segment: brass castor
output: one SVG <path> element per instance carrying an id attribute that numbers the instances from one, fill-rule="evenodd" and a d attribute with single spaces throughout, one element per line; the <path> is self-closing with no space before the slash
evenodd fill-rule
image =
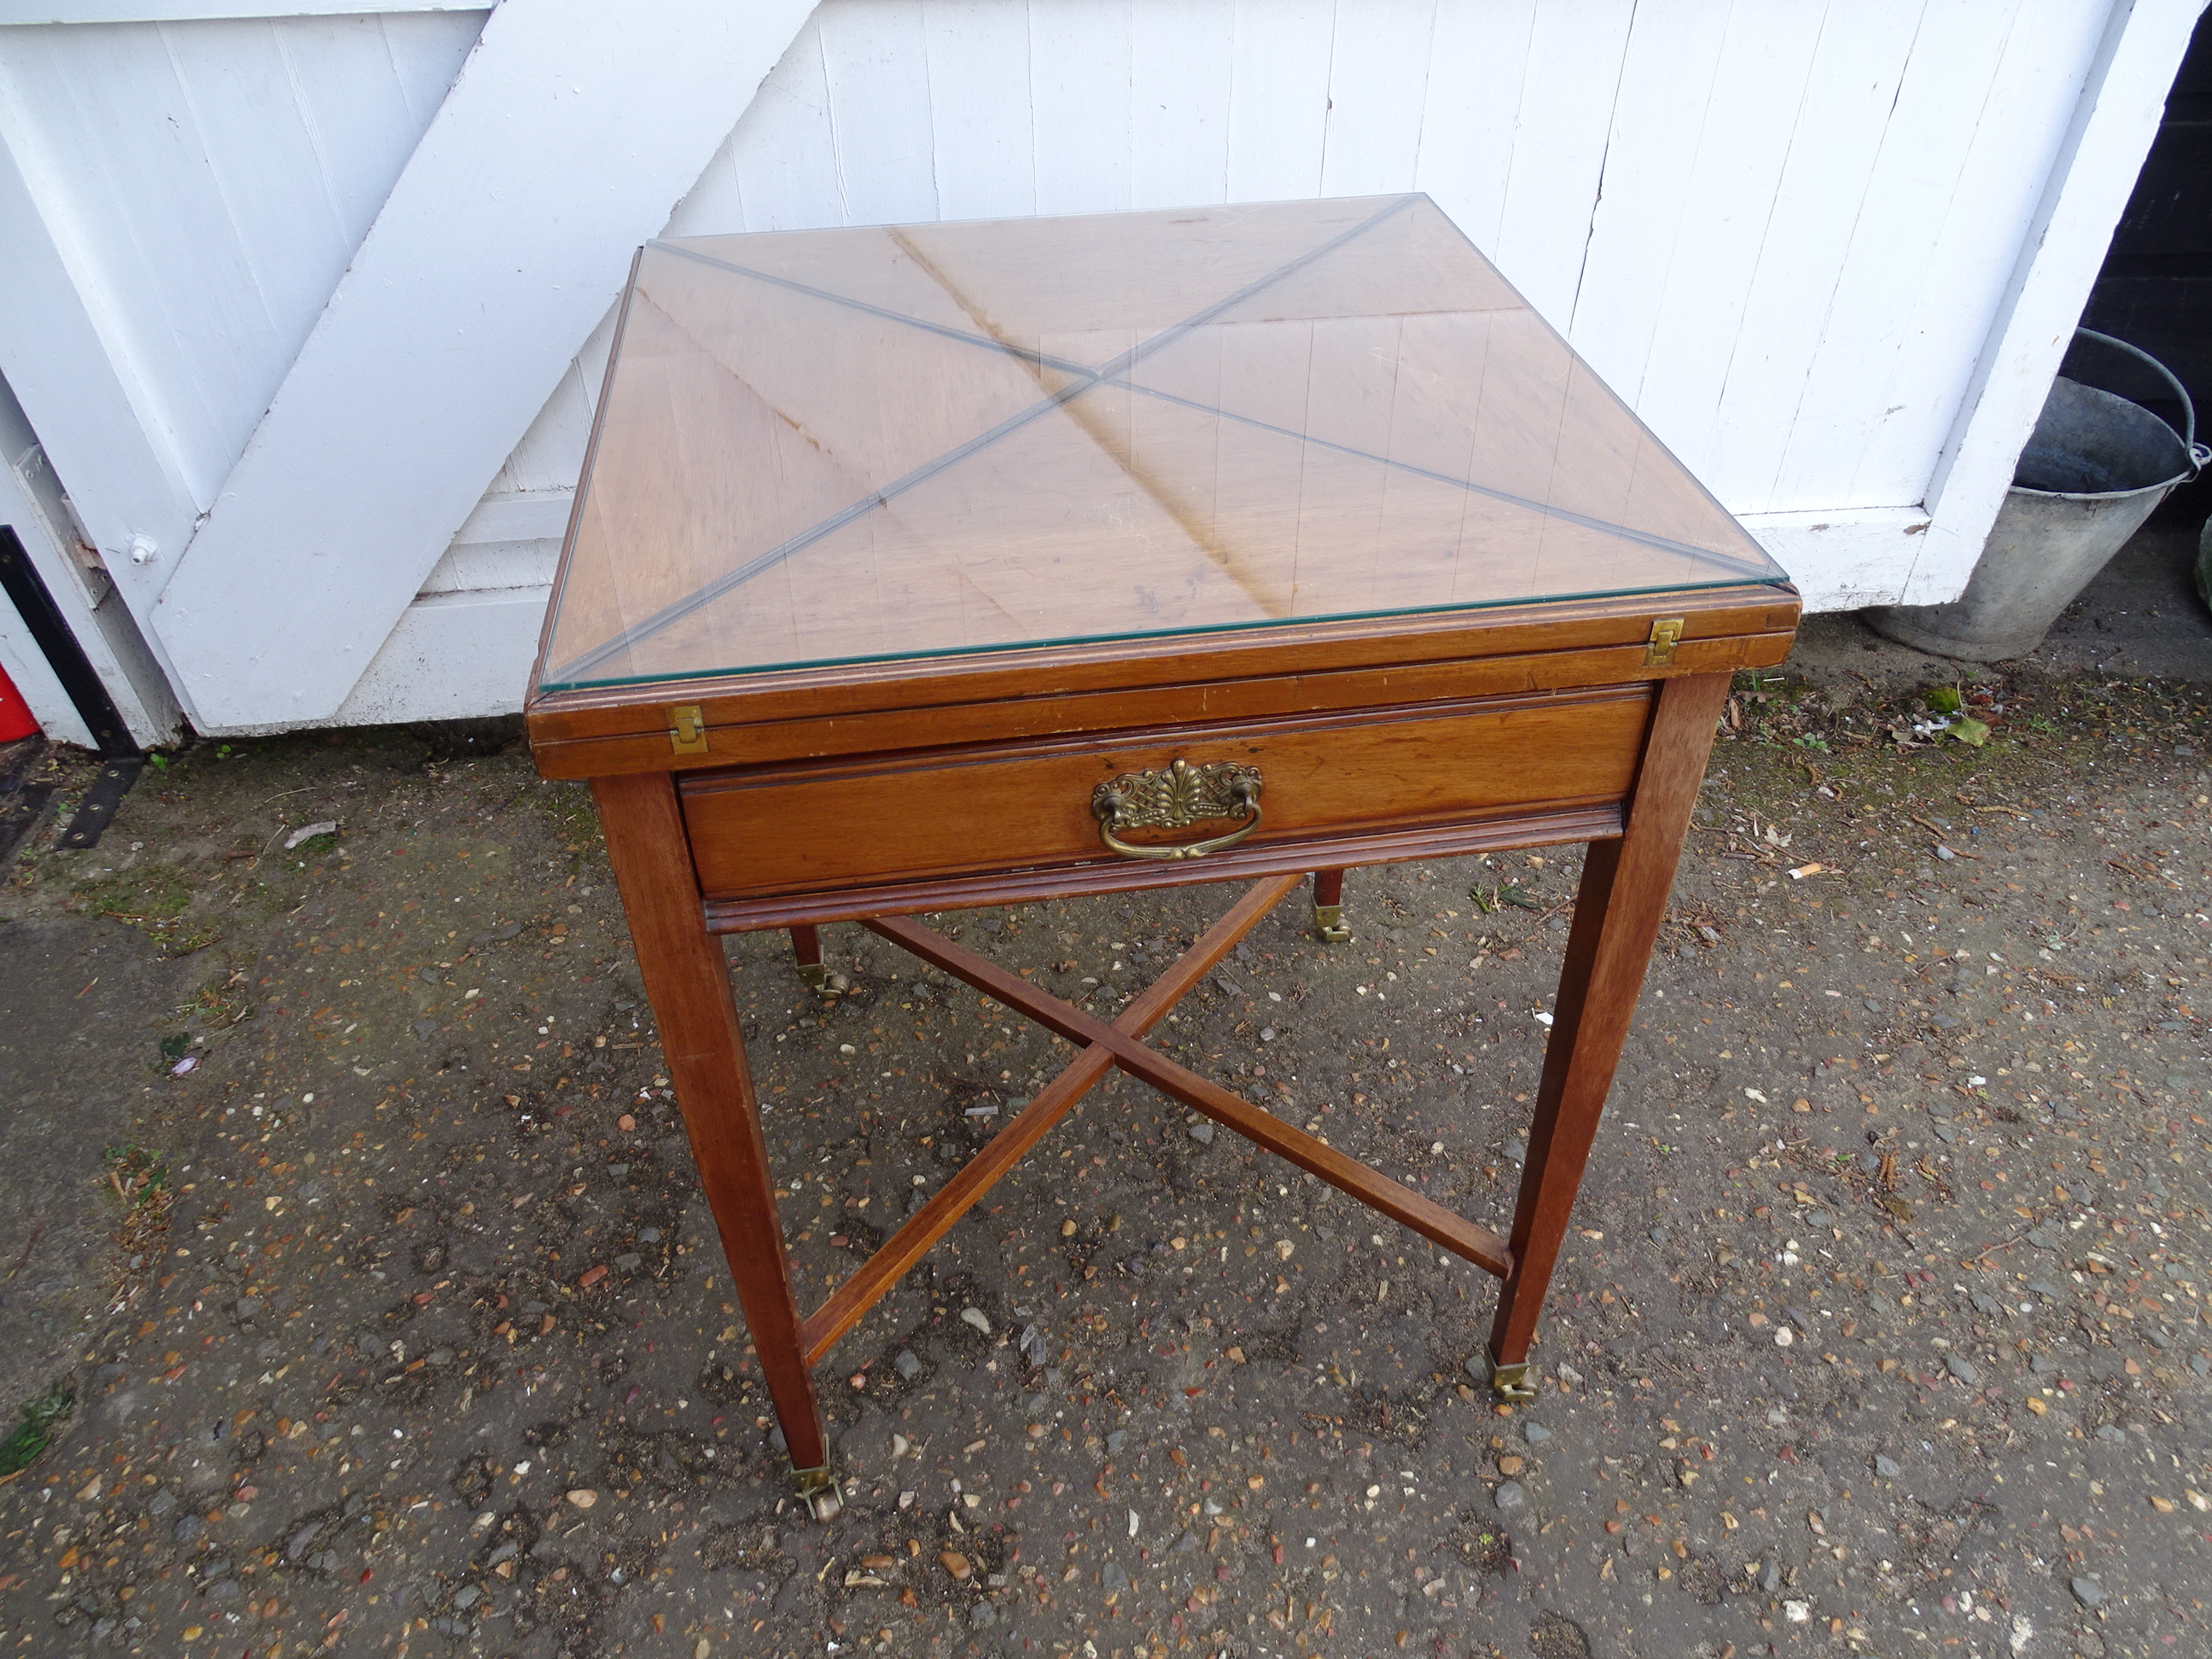
<path id="1" fill-rule="evenodd" d="M 1316 904 L 1312 908 L 1316 933 L 1320 939 L 1328 944 L 1341 944 L 1349 942 L 1352 937 L 1350 928 L 1342 921 L 1342 905 L 1339 904 Z"/>
<path id="2" fill-rule="evenodd" d="M 826 964 L 817 963 L 798 965 L 798 972 L 802 980 L 810 989 L 826 997 L 833 997 L 848 994 L 851 985 L 846 976 L 828 968 Z"/>
<path id="3" fill-rule="evenodd" d="M 1531 1401 L 1538 1397 L 1538 1388 L 1530 1376 L 1530 1362 L 1525 1360 L 1511 1364 L 1501 1365 L 1486 1351 L 1492 1387 L 1500 1401 Z"/>
<path id="4" fill-rule="evenodd" d="M 842 1513 L 842 1499 L 839 1486 L 831 1470 L 825 1467 L 794 1472 L 795 1483 L 813 1518 L 825 1523 L 835 1519 Z"/>

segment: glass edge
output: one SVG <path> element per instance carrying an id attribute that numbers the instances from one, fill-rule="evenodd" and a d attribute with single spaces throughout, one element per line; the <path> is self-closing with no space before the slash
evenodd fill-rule
<path id="1" fill-rule="evenodd" d="M 748 678 L 769 674 L 908 661 L 917 662 L 1154 638 L 1169 639 L 1217 633 L 1256 633 L 1285 626 L 1493 611 L 1514 606 L 1576 602 L 1676 592 L 1703 592 L 1731 586 L 1788 586 L 1794 580 L 1747 532 L 1753 548 L 1776 567 L 1772 576 L 1733 575 L 1705 581 L 1674 581 L 1645 587 L 1606 588 L 1512 598 L 1446 606 L 1419 605 L 1239 623 L 1202 623 L 1178 629 L 1055 636 L 906 653 L 884 653 L 801 659 L 740 667 L 695 668 L 601 678 L 556 679 L 542 677 L 558 623 L 551 617 L 529 691 L 531 697 L 713 679 Z M 1671 464 L 1692 481 L 1721 516 L 1732 524 L 1736 520 L 1565 339 L 1426 191 L 1410 191 L 1331 198 L 1298 198 L 1208 204 L 1232 208 L 1285 206 L 1310 203 L 1425 203 L 1485 265 L 1521 306 L 1558 338 L 1577 363 L 1657 446 Z M 1129 209 L 1115 215 L 1024 216 L 923 222 L 931 228 L 1037 219 L 1103 217 L 1176 210 L 1172 209 Z M 724 235 L 647 239 L 634 258 L 674 245 L 733 240 Z M 636 274 L 635 264 L 625 292 L 608 371 L 610 382 Z M 558 612 L 569 550 L 565 544 L 553 589 L 553 604 Z M 591 448 L 594 448 L 607 402 L 604 394 L 593 423 Z M 898 228 L 886 224 L 821 227 L 828 231 Z M 588 453 L 576 495 L 580 506 L 591 474 Z M 734 234 L 773 236 L 779 231 Z"/>
<path id="2" fill-rule="evenodd" d="M 551 579 L 547 612 L 543 619 L 525 703 L 545 689 L 544 678 L 550 665 L 568 598 L 567 591 L 595 471 L 599 447 L 605 428 L 647 244 L 635 247 L 619 300 L 596 406 L 592 410 L 586 445 Z M 568 689 L 564 684 L 553 689 Z"/>
<path id="3" fill-rule="evenodd" d="M 702 667 L 598 679 L 539 680 L 534 689 L 538 695 L 622 689 L 650 684 L 751 678 L 766 674 L 909 661 L 917 663 L 1013 652 L 1128 642 L 1134 640 L 1183 638 L 1208 634 L 1257 634 L 1280 628 L 1428 615 L 1469 614 L 1514 607 L 1633 598 L 1662 593 L 1713 591 L 1728 587 L 1787 587 L 1792 580 L 1788 573 L 1778 570 L 1772 577 L 1735 576 L 1708 581 L 1675 581 L 1647 587 L 1609 588 L 1504 599 L 1448 606 L 1422 605 L 1238 623 L 1215 623 L 1176 629 L 1060 636 L 907 653 L 887 653 L 793 659 L 745 667 Z"/>
<path id="4" fill-rule="evenodd" d="M 1388 202 L 1419 198 L 1433 201 L 1426 191 L 1369 192 L 1340 196 L 1285 197 L 1222 202 L 1173 204 L 1155 207 L 1116 209 L 1091 213 L 1022 214 L 916 221 L 912 219 L 796 228 L 793 229 L 709 233 L 678 237 L 652 236 L 640 245 L 641 252 L 678 245 L 816 233 L 919 228 L 933 230 L 1015 222 L 1050 223 L 1059 222 L 1140 216 L 1193 210 L 1235 210 Z"/>

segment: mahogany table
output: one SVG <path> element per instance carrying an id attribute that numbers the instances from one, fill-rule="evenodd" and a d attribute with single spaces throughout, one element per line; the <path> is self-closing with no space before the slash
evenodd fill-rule
<path id="1" fill-rule="evenodd" d="M 929 1246 L 1109 1071 L 1118 1068 L 1304 1169 L 1503 1280 L 1488 1353 L 1498 1392 L 1525 1398 L 1533 1331 L 1633 1007 L 1732 671 L 1781 661 L 1799 615 L 1785 576 L 1424 196 L 735 236 L 653 243 L 635 262 L 526 706 L 536 761 L 546 776 L 589 779 L 678 1101 L 794 1468 L 820 1514 L 837 1504 L 810 1369 Z M 1149 1048 L 1143 1035 L 1310 872 L 1316 928 L 1340 941 L 1346 866 L 1588 842 L 1510 1237 L 1500 1238 Z M 818 924 L 860 922 L 1076 1045 L 1077 1057 L 817 1310 L 798 1309 L 720 933 L 788 927 L 809 982 L 824 982 Z M 1237 878 L 1254 884 L 1215 927 L 1110 1024 L 1055 999 L 911 919 L 923 913 Z"/>

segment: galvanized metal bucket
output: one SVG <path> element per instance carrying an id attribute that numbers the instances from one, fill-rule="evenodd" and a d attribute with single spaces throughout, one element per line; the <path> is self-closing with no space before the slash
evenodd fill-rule
<path id="1" fill-rule="evenodd" d="M 2038 646 L 2057 618 L 2172 489 L 2194 478 L 2212 457 L 2212 450 L 2195 441 L 2193 406 L 2182 384 L 2157 360 L 2121 340 L 2078 329 L 1966 590 L 1957 601 L 1938 605 L 1875 607 L 1863 613 L 1869 625 L 1884 635 L 1938 655 L 1989 662 L 2025 655 Z M 2136 399 L 2179 406 L 2179 430 Z"/>

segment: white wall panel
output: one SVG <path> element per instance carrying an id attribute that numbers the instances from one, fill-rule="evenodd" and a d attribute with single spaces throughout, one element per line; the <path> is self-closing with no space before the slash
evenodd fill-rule
<path id="1" fill-rule="evenodd" d="M 1916 28 L 1855 216 L 1846 255 L 1832 278 L 1820 343 L 1798 388 L 1771 499 L 1810 510 L 1840 501 L 1917 501 L 1930 462 L 1927 437 L 1934 413 L 1891 394 L 1901 356 L 1915 347 L 1914 305 L 1925 283 L 2011 28 L 2009 17 L 1993 17 L 1984 0 L 1929 0 Z M 1892 431 L 1920 439 L 1917 477 L 1911 456 L 1901 469 L 1887 459 L 1897 451 L 1881 441 Z M 1884 455 L 1869 468 L 1863 462 L 1876 447 Z"/>
<path id="2" fill-rule="evenodd" d="M 1237 19 L 1234 0 L 1139 0 L 1130 13 L 1133 37 L 1129 168 L 1131 205 L 1141 209 L 1226 200 L 1233 89 L 1234 39 Z"/>
<path id="3" fill-rule="evenodd" d="M 927 76 L 911 71 L 926 60 L 926 31 L 921 9 L 903 0 L 856 0 L 856 3 L 824 8 L 816 16 L 837 159 L 839 204 L 846 222 L 861 224 L 919 222 L 939 218 L 935 166 L 931 146 L 931 89 Z M 1055 109 L 1088 126 L 1089 110 L 1066 108 L 1068 92 L 1094 88 L 1102 78 L 1086 70 L 1073 70 L 1066 88 L 1052 88 Z M 1046 16 L 1076 20 L 1105 9 L 1079 3 L 1051 9 Z M 1088 59 L 1079 49 L 1054 52 L 1054 64 L 1082 64 Z M 1102 129 L 1090 136 L 1099 149 L 1110 155 L 1116 147 Z M 757 125 L 775 131 L 773 116 L 765 110 Z M 1091 146 L 1085 143 L 1076 155 L 1089 155 Z M 1118 37 L 1109 28 L 1107 43 Z"/>
<path id="4" fill-rule="evenodd" d="M 1807 489 L 1821 504 L 1879 493 L 1905 501 L 1920 499 L 1985 348 L 2022 247 L 2107 22 L 2106 11 L 2072 0 L 2016 0 L 2009 27 L 2000 32 L 1986 5 L 1968 8 L 2001 52 L 1985 96 L 1943 107 L 1936 88 L 1913 136 L 1937 143 L 1971 125 L 1959 168 L 1929 191 L 1929 217 L 1941 230 L 1913 288 L 1892 291 L 1891 302 L 1909 317 L 1880 401 L 1861 411 L 1862 420 L 1880 422 L 1870 434 L 1852 434 L 1853 471 L 1843 477 L 1826 469 Z M 1879 249 L 1854 252 L 1879 261 Z"/>
<path id="5" fill-rule="evenodd" d="M 1408 189 L 1416 175 L 1432 64 L 1437 0 L 1386 0 L 1342 20 L 1351 25 L 1333 31 L 1321 195 L 1337 196 L 1390 193 Z"/>
<path id="6" fill-rule="evenodd" d="M 1562 328 L 1571 317 L 1611 146 L 1611 122 L 1635 7 L 1629 0 L 1540 0 L 1534 11 L 1518 87 L 1518 113 L 1511 136 L 1500 215 L 1493 241 L 1481 246 L 1540 313 Z M 1700 119 L 1702 108 L 1685 102 L 1681 118 Z M 1449 82 L 1432 74 L 1432 88 Z"/>
<path id="7" fill-rule="evenodd" d="M 1473 0 L 1440 5 L 1436 19 L 1413 187 L 1429 193 L 1481 249 L 1490 252 L 1499 246 L 1539 0 Z"/>
<path id="8" fill-rule="evenodd" d="M 1698 445 L 1708 483 L 1751 512 L 1782 511 L 1817 504 L 1781 492 L 1779 480 L 1814 368 L 1828 343 L 1834 298 L 1852 262 L 1857 229 L 1927 0 L 1864 0 L 1847 11 L 1832 6 L 1822 22 L 1764 233 L 1720 387 Z"/>
<path id="9" fill-rule="evenodd" d="M 1905 507 L 1922 500 L 2103 22 L 2076 0 L 1784 0 L 1728 8 L 1694 0 L 1492 0 L 1460 6 L 1417 0 L 1336 7 L 1320 0 L 1086 0 L 1037 7 L 1011 0 L 829 0 L 794 44 L 669 228 L 679 234 L 1425 188 L 1731 507 L 1747 515 Z M 554 488 L 580 465 L 592 377 L 580 374 L 558 394 L 495 489 Z"/>
<path id="10" fill-rule="evenodd" d="M 115 337 L 137 364 L 199 506 L 209 507 L 300 349 L 476 39 L 483 12 L 27 27 L 0 30 L 0 126 L 50 221 L 67 226 L 81 280 L 99 294 Z"/>
<path id="11" fill-rule="evenodd" d="M 2069 190 L 2067 222 L 2104 235 L 2141 159 L 2133 145 L 2194 14 L 2191 0 L 823 0 L 757 90 L 732 85 L 726 139 L 666 222 L 673 235 L 1425 190 L 1734 509 L 1765 531 L 1816 605 L 1940 596 L 1981 532 L 1936 502 L 1959 445 L 2005 447 L 2041 392 L 2009 374 L 1999 419 L 1977 409 L 1991 359 L 2033 289 L 2034 327 L 2063 334 L 2039 280 L 2075 284 L 2076 258 L 2044 260 L 2036 238 Z M 166 465 L 204 508 L 214 501 L 474 38 L 481 13 L 0 28 L 0 132 L 108 350 L 118 401 L 149 411 L 139 497 L 156 501 Z M 603 324 L 509 455 L 343 718 L 455 699 L 416 670 L 477 621 L 514 651 L 556 545 L 558 505 L 579 469 L 607 346 Z M 459 699 L 514 707 L 502 673 L 476 665 Z M 1976 502 L 2011 457 L 1975 456 Z M 88 499 L 87 522 L 124 522 Z"/>
<path id="12" fill-rule="evenodd" d="M 1595 207 L 1572 315 L 1553 319 L 1612 387 L 1632 405 L 1645 401 L 1645 383 L 1674 273 L 1692 220 L 1688 211 L 1731 13 L 1704 0 L 1644 0 L 1626 51 L 1606 162 L 1603 194 Z"/>
<path id="13" fill-rule="evenodd" d="M 1020 216 L 1036 212 L 1036 159 L 1030 76 L 1030 6 L 1010 0 L 921 0 L 924 50 L 921 61 L 902 60 L 884 66 L 891 81 L 923 74 L 928 91 L 929 143 L 934 158 L 939 216 L 947 220 Z"/>
<path id="14" fill-rule="evenodd" d="M 1651 331 L 1635 404 L 1645 419 L 1685 463 L 1737 511 L 1754 510 L 1765 502 L 1741 499 L 1741 479 L 1723 477 L 1729 434 L 1716 419 L 1743 338 L 1746 309 L 1781 201 L 1784 176 L 1798 139 L 1824 15 L 1818 6 L 1737 6 L 1730 9 L 1711 82 L 1693 106 L 1658 86 L 1624 76 L 1622 100 L 1656 96 L 1662 121 L 1668 112 L 1698 111 L 1699 139 L 1672 238 L 1658 238 L 1664 292 Z M 1754 342 L 1738 381 L 1766 391 L 1759 344 Z M 1601 312 L 1607 301 L 1595 295 L 1576 306 L 1577 318 Z M 1801 293 L 1796 303 L 1805 307 L 1814 296 Z"/>

